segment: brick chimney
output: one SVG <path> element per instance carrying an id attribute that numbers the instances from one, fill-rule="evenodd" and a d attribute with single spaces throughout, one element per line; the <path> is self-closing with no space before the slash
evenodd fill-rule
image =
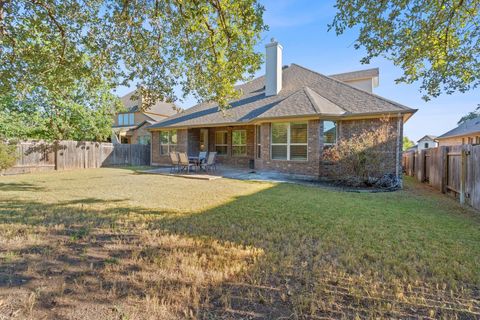
<path id="1" fill-rule="evenodd" d="M 283 49 L 282 45 L 277 42 L 273 37 L 270 43 L 266 45 L 266 63 L 265 86 L 265 95 L 268 96 L 277 95 L 282 88 L 282 53 Z"/>

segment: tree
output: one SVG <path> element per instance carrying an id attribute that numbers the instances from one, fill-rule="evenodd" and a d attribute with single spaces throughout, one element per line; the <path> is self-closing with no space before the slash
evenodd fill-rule
<path id="1" fill-rule="evenodd" d="M 457 91 L 462 92 L 475 88 L 480 84 L 480 0 L 429 1 L 419 0 L 397 0 L 381 1 L 359 0 L 336 0 L 337 13 L 329 29 L 334 29 L 337 34 L 341 34 L 348 28 L 359 27 L 359 35 L 354 45 L 356 49 L 363 48 L 367 51 L 361 63 L 369 63 L 371 59 L 380 56 L 388 59 L 403 69 L 404 75 L 395 81 L 397 82 L 412 83 L 418 80 L 422 81 L 421 90 L 425 92 L 424 100 L 439 96 L 443 92 L 450 94 Z"/>
<path id="2" fill-rule="evenodd" d="M 261 55 L 253 50 L 260 39 L 260 33 L 266 28 L 262 17 L 264 9 L 256 0 L 126 0 L 122 1 L 106 0 L 0 0 L 0 98 L 2 110 L 23 110 L 27 105 L 44 121 L 46 131 L 38 130 L 49 138 L 60 139 L 81 136 L 82 130 L 97 128 L 95 135 L 103 136 L 115 104 L 115 98 L 111 92 L 117 85 L 129 85 L 133 81 L 137 82 L 141 93 L 148 95 L 151 104 L 160 99 L 174 101 L 180 98 L 175 95 L 174 88 L 178 85 L 186 95 L 192 94 L 200 101 L 215 101 L 225 108 L 229 100 L 239 95 L 233 84 L 251 77 L 261 64 Z"/>
<path id="3" fill-rule="evenodd" d="M 461 118 L 460 119 L 457 123 L 459 125 L 467 121 L 475 118 L 480 117 L 480 104 L 478 104 L 476 109 L 474 111 L 470 112 L 466 115 Z"/>
<path id="4" fill-rule="evenodd" d="M 408 138 L 409 137 L 404 136 L 403 139 L 403 151 L 405 151 L 414 146 L 415 146 L 415 143 Z"/>
<path id="5" fill-rule="evenodd" d="M 16 145 L 14 144 L 10 144 L 6 142 L 0 140 L 0 175 L 2 171 L 3 170 L 11 167 L 15 164 L 16 158 Z"/>

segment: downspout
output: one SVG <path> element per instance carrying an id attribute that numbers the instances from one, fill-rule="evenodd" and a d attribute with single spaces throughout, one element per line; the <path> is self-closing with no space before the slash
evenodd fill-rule
<path id="1" fill-rule="evenodd" d="M 399 165 L 400 157 L 400 151 L 401 153 L 400 144 L 401 142 L 400 137 L 402 132 L 401 131 L 401 127 L 402 123 L 401 122 L 402 118 L 400 113 L 398 114 L 397 123 L 397 137 L 396 156 L 396 166 L 395 173 L 397 178 L 399 182 L 399 187 L 403 189 L 403 180 L 400 174 L 400 163 Z"/>

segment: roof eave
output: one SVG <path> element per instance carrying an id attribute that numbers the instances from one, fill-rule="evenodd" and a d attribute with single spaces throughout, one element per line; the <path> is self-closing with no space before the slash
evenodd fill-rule
<path id="1" fill-rule="evenodd" d="M 445 136 L 443 135 L 436 138 L 435 141 L 449 138 L 462 137 L 469 136 L 473 134 L 480 134 L 480 130 L 476 130 L 469 132 L 460 134 L 456 134 Z"/>

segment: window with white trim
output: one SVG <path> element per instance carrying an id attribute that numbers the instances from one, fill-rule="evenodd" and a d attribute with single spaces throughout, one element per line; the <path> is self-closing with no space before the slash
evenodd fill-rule
<path id="1" fill-rule="evenodd" d="M 168 131 L 160 131 L 160 154 L 163 155 L 168 155 L 170 151 L 171 152 L 175 152 L 177 149 L 177 130 L 170 130 Z"/>
<path id="2" fill-rule="evenodd" d="M 216 131 L 215 134 L 215 151 L 216 151 L 218 155 L 227 155 L 228 151 L 228 132 L 226 131 Z"/>
<path id="3" fill-rule="evenodd" d="M 324 145 L 331 145 L 336 144 L 337 140 L 337 123 L 334 121 L 323 121 L 323 137 Z"/>
<path id="4" fill-rule="evenodd" d="M 133 125 L 134 123 L 134 113 L 124 113 L 122 114 L 118 114 L 118 125 L 121 126 Z"/>
<path id="5" fill-rule="evenodd" d="M 274 160 L 299 160 L 297 161 L 307 160 L 308 142 L 308 127 L 307 122 L 292 122 L 290 123 L 272 123 L 271 132 L 271 158 Z"/>
<path id="6" fill-rule="evenodd" d="M 232 156 L 246 156 L 247 154 L 247 134 L 246 130 L 233 130 L 232 133 Z"/>

